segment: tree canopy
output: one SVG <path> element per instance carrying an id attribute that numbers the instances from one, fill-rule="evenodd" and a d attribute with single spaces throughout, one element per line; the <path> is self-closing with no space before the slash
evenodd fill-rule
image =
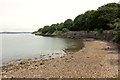
<path id="1" fill-rule="evenodd" d="M 106 4 L 100 7 L 96 10 L 89 10 L 82 14 L 79 14 L 74 20 L 70 19 L 66 19 L 64 22 L 60 23 L 53 24 L 49 26 L 50 25 L 44 26 L 45 27 L 39 29 L 38 31 L 34 32 L 35 33 L 46 34 L 61 33 L 59 32 L 63 33 L 69 31 L 88 31 L 92 30 L 92 31 L 97 29 L 98 30 L 112 30 L 110 29 L 114 30 L 113 29 L 117 30 L 115 29 L 120 30 L 117 28 L 120 28 L 120 27 L 117 26 L 120 25 L 119 23 L 120 23 L 119 21 L 120 17 L 120 4 L 118 3 L 109 3 L 107 4 Z"/>

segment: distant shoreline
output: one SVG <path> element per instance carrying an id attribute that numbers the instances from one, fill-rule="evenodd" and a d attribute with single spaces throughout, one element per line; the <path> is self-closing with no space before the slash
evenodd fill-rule
<path id="1" fill-rule="evenodd" d="M 33 33 L 31 32 L 0 32 L 0 34 L 15 34 L 26 33 Z"/>

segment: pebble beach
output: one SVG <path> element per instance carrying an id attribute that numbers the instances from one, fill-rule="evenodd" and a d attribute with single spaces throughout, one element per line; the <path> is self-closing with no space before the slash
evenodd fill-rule
<path id="1" fill-rule="evenodd" d="M 119 61 L 118 56 L 119 56 L 117 48 L 112 44 L 108 42 L 98 40 L 90 39 L 83 39 L 84 47 L 80 50 L 77 52 L 71 53 L 66 55 L 59 58 L 52 59 L 54 58 L 44 60 L 36 61 L 27 62 L 22 64 L 18 64 L 5 66 L 0 67 L 2 68 L 2 78 L 111 78 L 118 77 L 118 63 Z"/>

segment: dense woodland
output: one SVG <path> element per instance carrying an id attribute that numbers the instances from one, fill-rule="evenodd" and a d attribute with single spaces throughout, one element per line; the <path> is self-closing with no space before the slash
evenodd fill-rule
<path id="1" fill-rule="evenodd" d="M 42 28 L 41 28 L 37 31 L 33 32 L 33 34 L 45 34 L 56 35 L 61 34 L 65 32 L 72 31 L 98 31 L 109 30 L 113 30 L 115 35 L 113 39 L 113 41 L 118 42 L 120 42 L 120 4 L 118 3 L 109 3 L 107 4 L 106 4 L 100 7 L 96 10 L 89 10 L 87 11 L 83 14 L 78 15 L 74 20 L 70 19 L 68 19 L 63 22 L 55 24 L 49 25 L 47 25 Z"/>

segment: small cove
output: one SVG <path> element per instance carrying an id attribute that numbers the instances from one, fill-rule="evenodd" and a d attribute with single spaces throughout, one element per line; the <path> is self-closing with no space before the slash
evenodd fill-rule
<path id="1" fill-rule="evenodd" d="M 64 56 L 66 51 L 69 52 L 74 52 L 80 50 L 83 46 L 82 40 L 72 39 L 57 37 L 50 37 L 36 36 L 32 34 L 0 34 L 0 35 L 2 39 L 2 61 L 3 65 L 7 64 L 11 64 L 13 61 L 17 61 L 18 63 L 21 59 L 30 60 L 39 60 L 43 59 L 54 58 Z"/>

